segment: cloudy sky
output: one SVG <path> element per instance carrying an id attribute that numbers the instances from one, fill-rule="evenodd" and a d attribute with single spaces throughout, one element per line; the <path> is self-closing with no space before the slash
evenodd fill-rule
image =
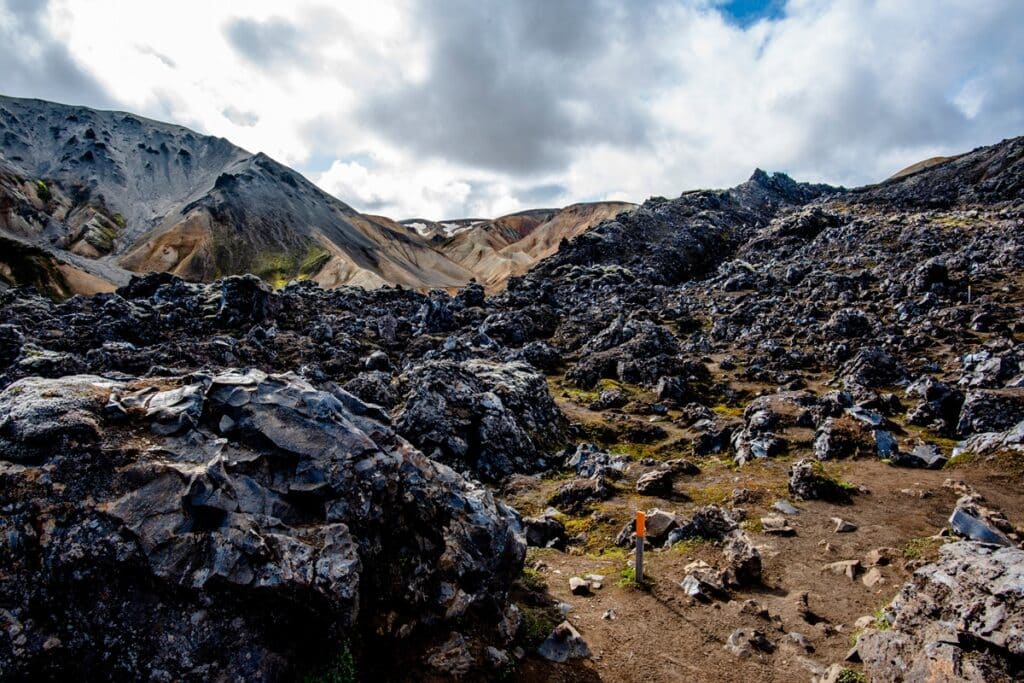
<path id="1" fill-rule="evenodd" d="M 399 218 L 493 216 L 523 208 L 601 199 L 641 200 L 651 195 L 673 196 L 688 188 L 729 186 L 745 180 L 755 166 L 787 172 L 799 179 L 854 185 L 876 181 L 919 159 L 961 151 L 1024 133 L 1024 0 L 500 0 L 389 0 L 338 2 L 48 0 L 0 0 L 0 93 L 132 111 L 220 136 L 289 164 L 355 208 Z"/>

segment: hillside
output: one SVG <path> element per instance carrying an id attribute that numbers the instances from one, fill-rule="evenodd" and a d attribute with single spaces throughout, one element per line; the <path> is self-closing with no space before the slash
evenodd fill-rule
<path id="1" fill-rule="evenodd" d="M 494 290 L 555 251 L 561 240 L 573 237 L 630 205 L 619 203 L 580 204 L 562 209 L 529 210 L 491 220 L 464 219 L 435 222 L 419 219 L 398 223 L 386 217 L 361 214 L 266 155 L 249 153 L 225 140 L 120 112 L 107 112 L 0 96 L 0 234 L 51 253 L 48 269 L 68 272 L 67 282 L 35 278 L 35 283 L 50 282 L 53 296 L 108 290 L 126 282 L 131 272 L 169 272 L 192 281 L 207 282 L 224 275 L 251 273 L 278 287 L 293 279 L 313 279 L 324 287 L 401 285 L 420 290 L 459 288 L 475 278 Z"/>
<path id="2" fill-rule="evenodd" d="M 624 211 L 632 209 L 635 205 L 621 202 L 598 202 L 576 204 L 560 209 L 531 210 L 508 215 L 491 221 L 478 221 L 453 233 L 438 246 L 449 258 L 471 272 L 477 281 L 481 283 L 491 292 L 501 289 L 509 277 L 523 274 L 540 261 L 556 252 L 563 240 L 569 240 Z"/>
<path id="3" fill-rule="evenodd" d="M 419 288 L 460 286 L 472 277 L 427 245 L 388 221 L 364 216 L 263 154 L 251 154 L 227 141 L 121 112 L 107 112 L 0 96 L 0 229 L 7 235 L 53 251 L 56 257 L 115 284 L 127 281 L 128 272 L 165 271 L 196 281 L 208 281 L 222 275 L 251 272 L 276 285 L 294 278 L 317 277 L 326 285 L 359 284 L 376 287 L 385 282 Z"/>

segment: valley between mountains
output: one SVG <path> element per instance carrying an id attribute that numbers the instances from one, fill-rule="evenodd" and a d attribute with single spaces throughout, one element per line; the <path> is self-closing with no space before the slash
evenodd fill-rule
<path id="1" fill-rule="evenodd" d="M 1014 681 L 1024 671 L 1024 137 L 921 163 L 875 185 L 849 190 L 758 170 L 737 187 L 650 198 L 638 205 L 605 201 L 485 218 L 395 220 L 359 213 L 273 160 L 220 140 L 134 115 L 0 97 L 0 642 L 0 679 L 97 680 L 954 681 Z M 632 563 L 634 512 L 647 511 L 646 574 L 638 582 Z"/>

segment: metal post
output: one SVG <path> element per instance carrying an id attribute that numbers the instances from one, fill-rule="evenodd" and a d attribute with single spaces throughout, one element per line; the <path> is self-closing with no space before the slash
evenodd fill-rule
<path id="1" fill-rule="evenodd" d="M 635 527 L 636 535 L 635 575 L 636 582 L 639 584 L 643 583 L 644 577 L 643 559 L 644 555 L 644 547 L 646 531 L 645 526 L 645 513 L 637 510 Z"/>

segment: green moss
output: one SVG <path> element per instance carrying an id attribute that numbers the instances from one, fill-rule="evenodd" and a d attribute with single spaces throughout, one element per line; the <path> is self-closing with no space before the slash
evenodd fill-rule
<path id="1" fill-rule="evenodd" d="M 743 521 L 740 525 L 741 529 L 750 533 L 763 533 L 764 529 L 760 517 L 754 517 Z"/>
<path id="2" fill-rule="evenodd" d="M 522 622 L 519 633 L 519 639 L 526 650 L 534 649 L 541 644 L 561 621 L 561 615 L 556 607 L 533 607 L 520 603 L 516 604 L 522 615 Z"/>
<path id="3" fill-rule="evenodd" d="M 114 213 L 111 218 L 114 222 L 120 229 L 124 229 L 127 223 L 125 217 L 120 213 Z"/>
<path id="4" fill-rule="evenodd" d="M 711 408 L 718 415 L 726 417 L 741 417 L 744 412 L 744 408 L 740 406 L 731 406 L 724 404 L 717 404 Z"/>
<path id="5" fill-rule="evenodd" d="M 930 559 L 937 556 L 937 549 L 941 541 L 931 537 L 920 537 L 909 540 L 903 549 L 902 553 L 904 558 L 908 560 L 926 559 Z"/>
<path id="6" fill-rule="evenodd" d="M 707 539 L 701 538 L 689 538 L 681 541 L 670 546 L 670 551 L 676 554 L 687 556 L 691 554 L 699 548 L 708 542 Z"/>
<path id="7" fill-rule="evenodd" d="M 521 584 L 529 590 L 537 592 L 544 592 L 547 588 L 547 584 L 541 572 L 525 566 L 519 579 Z"/>
<path id="8" fill-rule="evenodd" d="M 101 253 L 108 253 L 113 249 L 115 240 L 118 234 L 118 230 L 117 226 L 109 222 L 100 215 L 97 215 L 86 225 L 82 239 Z"/>
<path id="9" fill-rule="evenodd" d="M 271 251 L 259 253 L 252 259 L 249 270 L 275 288 L 284 287 L 289 281 L 297 279 L 308 279 L 317 273 L 330 260 L 331 256 L 329 252 L 318 244 L 310 243 L 302 253 L 292 253 L 287 251 L 275 252 Z"/>
<path id="10" fill-rule="evenodd" d="M 593 518 L 589 517 L 571 518 L 565 520 L 564 524 L 567 534 L 571 536 L 592 531 L 595 527 L 597 523 Z"/>
<path id="11" fill-rule="evenodd" d="M 702 506 L 711 504 L 720 505 L 731 499 L 733 488 L 731 485 L 721 484 L 710 484 L 700 488 L 688 489 L 687 493 L 695 504 Z"/>
<path id="12" fill-rule="evenodd" d="M 302 261 L 299 267 L 299 274 L 309 277 L 317 274 L 327 263 L 331 258 L 330 252 L 318 245 L 311 245 L 305 257 Z"/>
<path id="13" fill-rule="evenodd" d="M 906 432 L 923 440 L 934 444 L 946 453 L 950 453 L 958 443 L 957 439 L 945 437 L 930 429 L 916 425 L 902 423 L 901 426 Z"/>
<path id="14" fill-rule="evenodd" d="M 35 185 L 36 193 L 38 198 L 45 203 L 48 203 L 52 198 L 52 192 L 46 183 L 41 179 L 37 179 Z"/>
<path id="15" fill-rule="evenodd" d="M 963 452 L 949 459 L 944 466 L 943 469 L 955 469 L 965 467 L 973 464 L 978 461 L 978 457 L 976 453 L 970 452 Z"/>
<path id="16" fill-rule="evenodd" d="M 586 540 L 582 545 L 583 551 L 587 553 L 601 553 L 614 546 L 614 540 L 620 527 L 608 522 L 599 522 L 591 516 L 563 519 L 567 534 L 571 538 L 582 533 L 586 535 Z"/>
<path id="17" fill-rule="evenodd" d="M 622 588 L 645 590 L 649 590 L 653 585 L 653 583 L 649 576 L 645 575 L 641 581 L 637 581 L 635 569 L 627 566 L 620 571 L 620 579 L 617 585 Z"/>
<path id="18" fill-rule="evenodd" d="M 345 642 L 332 660 L 318 669 L 303 677 L 304 683 L 354 683 L 359 680 L 355 659 L 349 645 Z"/>
<path id="19" fill-rule="evenodd" d="M 1009 450 L 1002 450 L 984 458 L 973 452 L 963 452 L 952 458 L 945 465 L 944 469 L 951 469 L 966 468 L 984 462 L 990 463 L 999 471 L 1016 476 L 1024 475 L 1024 452 Z"/>
<path id="20" fill-rule="evenodd" d="M 602 391 L 615 390 L 621 391 L 629 399 L 644 395 L 644 391 L 642 387 L 606 378 L 598 380 L 594 388 L 590 389 L 581 388 L 561 377 L 548 377 L 550 391 L 557 396 L 563 396 L 581 405 L 589 405 L 598 399 Z"/>
<path id="21" fill-rule="evenodd" d="M 564 381 L 560 378 L 556 377 L 548 377 L 549 388 L 552 395 L 565 397 L 574 402 L 581 405 L 589 405 L 598 399 L 600 393 L 596 390 L 584 390 Z"/>
<path id="22" fill-rule="evenodd" d="M 588 553 L 588 557 L 598 560 L 626 560 L 629 555 L 627 549 L 615 546 L 604 548 L 595 553 Z"/>
<path id="23" fill-rule="evenodd" d="M 639 444 L 619 441 L 606 446 L 609 452 L 615 454 L 623 454 L 628 455 L 632 458 L 638 460 L 650 457 L 657 459 L 659 456 L 664 457 L 660 452 L 655 444 Z"/>
<path id="24" fill-rule="evenodd" d="M 836 679 L 836 683 L 867 683 L 867 676 L 862 672 L 847 668 L 844 668 L 838 675 Z"/>

